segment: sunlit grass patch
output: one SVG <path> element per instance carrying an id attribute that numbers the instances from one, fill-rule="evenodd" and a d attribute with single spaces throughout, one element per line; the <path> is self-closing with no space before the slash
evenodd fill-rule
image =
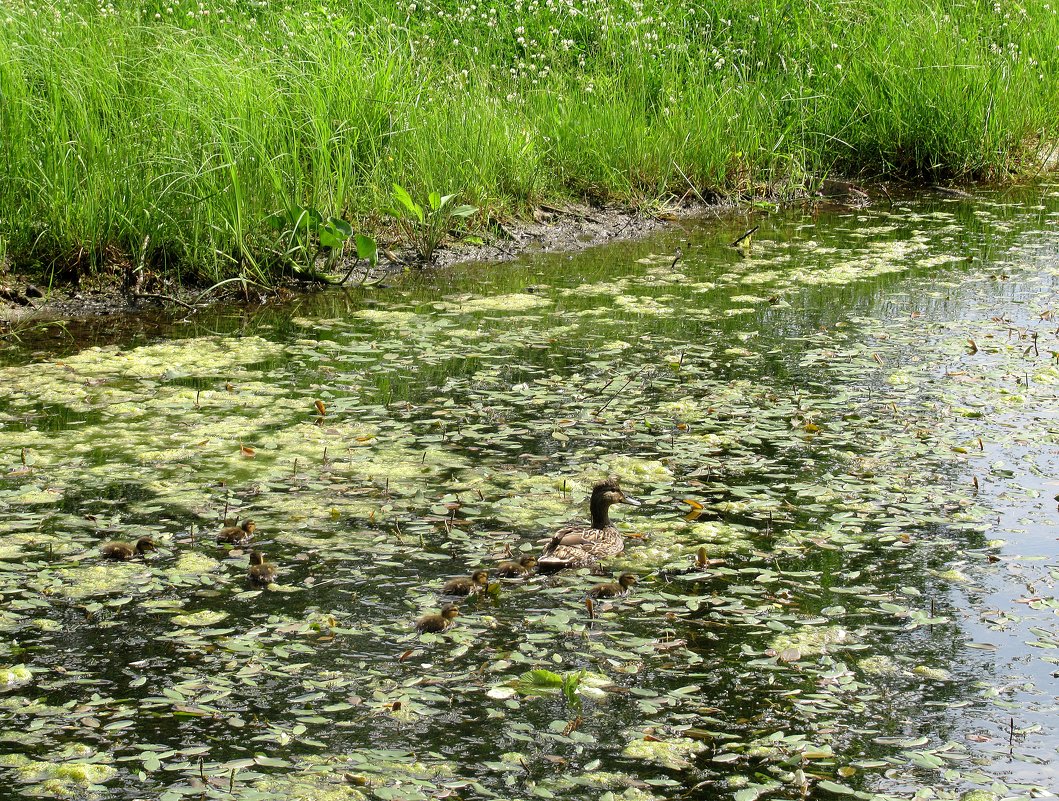
<path id="1" fill-rule="evenodd" d="M 915 3 L 792 5 L 609 3 L 585 0 L 528 4 L 507 0 L 487 5 L 395 0 L 333 9 L 297 3 L 189 9 L 179 4 L 6 1 L 0 9 L 0 81 L 6 104 L 0 127 L 6 158 L 0 169 L 0 254 L 19 264 L 39 263 L 71 276 L 108 264 L 128 273 L 213 281 L 236 275 L 265 284 L 289 266 L 270 218 L 303 207 L 374 226 L 390 204 L 395 181 L 416 197 L 451 192 L 482 210 L 477 222 L 576 194 L 649 206 L 669 197 L 780 194 L 815 185 L 832 173 L 915 176 L 932 180 L 1006 175 L 1028 165 L 1055 135 L 1057 17 L 1050 3 Z"/>

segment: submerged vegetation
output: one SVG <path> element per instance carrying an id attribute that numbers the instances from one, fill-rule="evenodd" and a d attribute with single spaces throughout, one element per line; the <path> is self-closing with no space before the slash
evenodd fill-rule
<path id="1" fill-rule="evenodd" d="M 727 0 L 709 3 L 612 0 L 355 0 L 331 5 L 304 0 L 216 3 L 185 0 L 0 0 L 0 249 L 14 262 L 76 276 L 105 263 L 120 265 L 132 285 L 156 275 L 187 282 L 241 277 L 265 284 L 318 249 L 350 248 L 353 228 L 378 230 L 395 182 L 416 199 L 452 193 L 475 229 L 489 233 L 494 220 L 548 199 L 585 196 L 653 207 L 669 198 L 772 194 L 814 185 L 827 174 L 913 176 L 927 179 L 997 177 L 1037 159 L 1057 134 L 1059 21 L 1054 3 L 953 0 L 817 3 Z M 427 256 L 449 229 L 447 216 L 406 229 Z"/>
<path id="2" fill-rule="evenodd" d="M 843 214 L 783 214 L 765 220 L 746 256 L 727 246 L 732 232 L 692 227 L 649 242 L 462 273 L 443 291 L 423 277 L 386 294 L 329 292 L 251 313 L 219 308 L 165 328 L 166 340 L 113 332 L 92 347 L 43 338 L 5 347 L 0 392 L 0 784 L 43 797 L 341 801 L 536 799 L 791 801 L 943 801 L 1043 797 L 1053 788 L 1059 743 L 1053 678 L 1058 666 L 1056 530 L 1059 265 L 1055 257 L 1059 191 Z M 593 593 L 600 577 L 579 570 L 496 581 L 450 605 L 445 582 L 533 554 L 573 516 L 583 517 L 593 482 L 612 473 L 641 506 L 612 508 L 625 549 L 604 559 L 617 590 Z M 100 543 L 151 536 L 158 548 L 128 561 L 103 561 Z M 280 568 L 269 584 L 249 582 L 246 538 Z"/>

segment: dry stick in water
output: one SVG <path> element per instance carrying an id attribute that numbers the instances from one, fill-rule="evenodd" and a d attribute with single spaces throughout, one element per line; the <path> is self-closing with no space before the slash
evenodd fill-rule
<path id="1" fill-rule="evenodd" d="M 617 397 L 641 374 L 647 369 L 647 365 L 644 365 L 640 370 L 625 382 L 625 383 L 618 391 L 613 394 L 607 402 L 596 411 L 597 416 L 602 413 L 613 400 Z"/>
<path id="2" fill-rule="evenodd" d="M 133 299 L 155 299 L 162 300 L 176 304 L 193 311 L 198 310 L 198 306 L 186 302 L 178 298 L 169 295 L 158 293 L 147 293 L 139 292 L 132 295 Z"/>
<path id="3" fill-rule="evenodd" d="M 740 236 L 729 244 L 732 247 L 736 247 L 745 240 L 752 235 L 758 230 L 760 226 L 754 226 L 754 227 L 746 231 Z"/>

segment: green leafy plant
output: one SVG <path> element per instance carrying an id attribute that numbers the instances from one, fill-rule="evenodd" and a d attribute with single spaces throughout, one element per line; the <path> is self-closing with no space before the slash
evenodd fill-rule
<path id="1" fill-rule="evenodd" d="M 585 675 L 585 671 L 570 672 L 565 674 L 562 679 L 561 691 L 566 701 L 568 707 L 576 711 L 580 711 L 582 706 L 581 697 L 577 692 L 582 680 Z"/>
<path id="2" fill-rule="evenodd" d="M 378 264 L 379 249 L 375 239 L 365 234 L 356 234 L 354 241 L 356 252 L 356 258 L 340 283 L 346 283 L 362 260 L 368 264 L 358 285 L 359 286 L 367 285 L 369 277 Z"/>
<path id="3" fill-rule="evenodd" d="M 515 684 L 516 689 L 524 695 L 563 695 L 569 709 L 580 712 L 582 705 L 582 701 L 578 691 L 587 672 L 583 670 L 574 671 L 561 675 L 545 669 L 537 669 L 523 673 Z"/>
<path id="4" fill-rule="evenodd" d="M 331 270 L 343 251 L 346 241 L 353 236 L 352 226 L 344 220 L 331 216 L 326 217 L 316 208 L 305 206 L 297 206 L 272 214 L 269 221 L 273 228 L 278 231 L 282 257 L 292 265 L 297 272 L 314 273 L 317 260 L 321 255 L 325 256 L 325 270 Z"/>
<path id="5" fill-rule="evenodd" d="M 393 185 L 395 206 L 387 211 L 397 222 L 405 239 L 413 245 L 421 260 L 430 263 L 436 250 L 457 220 L 468 218 L 478 210 L 475 206 L 465 204 L 455 205 L 456 194 L 442 195 L 435 190 L 429 194 L 426 206 L 418 204 L 403 187 L 396 183 Z"/>

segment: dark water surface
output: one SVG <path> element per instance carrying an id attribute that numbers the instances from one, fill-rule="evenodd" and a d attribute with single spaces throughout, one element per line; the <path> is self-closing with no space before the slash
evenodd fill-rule
<path id="1" fill-rule="evenodd" d="M 0 796 L 271 799 L 570 798 L 615 799 L 994 798 L 1051 796 L 1059 786 L 1057 531 L 1059 480 L 1059 190 L 1047 186 L 967 200 L 930 196 L 883 207 L 694 223 L 650 240 L 412 279 L 388 290 L 331 292 L 266 309 L 219 308 L 183 319 L 26 329 L 1 352 L 0 425 Z M 575 573 L 503 583 L 496 594 L 462 603 L 458 624 L 445 635 L 415 635 L 414 618 L 439 607 L 443 580 L 526 550 L 584 508 L 591 482 L 613 472 L 645 505 L 615 511 L 628 548 L 605 568 L 639 575 L 633 595 L 586 612 L 583 591 L 599 578 Z M 263 591 L 246 583 L 247 552 L 213 542 L 225 516 L 257 520 L 257 543 L 280 568 L 278 583 Z M 101 563 L 99 544 L 151 535 L 161 547 L 144 561 Z M 746 226 L 761 223 L 748 255 L 726 247 Z"/>

